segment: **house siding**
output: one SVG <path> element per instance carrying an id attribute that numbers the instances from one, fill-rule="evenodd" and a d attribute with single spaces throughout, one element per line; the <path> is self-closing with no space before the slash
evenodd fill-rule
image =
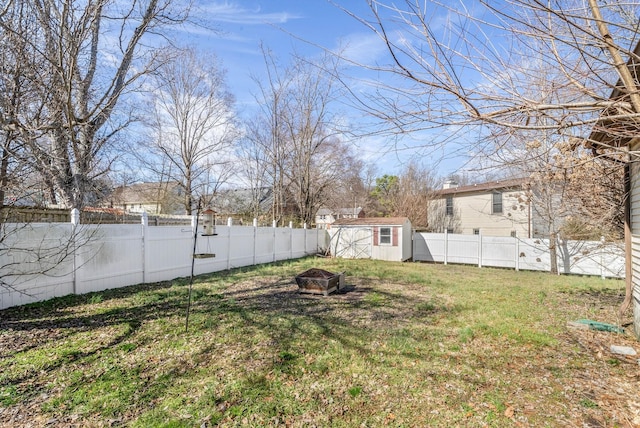
<path id="1" fill-rule="evenodd" d="M 640 301 L 640 164 L 635 162 L 630 165 L 631 190 L 630 194 L 631 218 L 631 222 L 630 226 L 631 232 L 631 245 L 632 249 L 631 254 L 632 274 L 633 294 L 633 298 L 636 302 Z M 634 303 L 634 315 L 635 325 L 640 325 L 640 305 Z M 636 146 L 631 149 L 638 150 L 640 147 Z"/>
<path id="2" fill-rule="evenodd" d="M 479 229 L 483 235 L 492 236 L 510 236 L 513 231 L 520 237 L 529 237 L 530 217 L 529 205 L 525 200 L 525 191 L 518 190 L 502 192 L 502 213 L 492 214 L 493 192 L 473 193 L 453 195 L 454 216 L 458 216 L 458 227 L 454 229 L 454 233 L 473 234 L 474 229 Z"/>

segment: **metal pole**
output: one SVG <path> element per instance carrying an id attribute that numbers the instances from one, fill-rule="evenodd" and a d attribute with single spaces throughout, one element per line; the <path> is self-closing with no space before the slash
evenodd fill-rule
<path id="1" fill-rule="evenodd" d="M 189 331 L 188 330 L 189 322 L 190 309 L 192 298 L 192 288 L 194 276 L 195 256 L 197 245 L 197 240 L 198 224 L 201 206 L 201 201 L 199 197 L 196 213 L 194 229 L 194 237 L 193 250 L 191 256 L 192 259 L 191 264 L 191 273 L 188 291 L 188 303 L 186 313 L 185 328 L 185 332 Z"/>

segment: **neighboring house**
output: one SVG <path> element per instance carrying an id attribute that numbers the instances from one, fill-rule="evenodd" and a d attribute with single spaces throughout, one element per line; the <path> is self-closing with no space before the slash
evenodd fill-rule
<path id="1" fill-rule="evenodd" d="M 129 213 L 139 213 L 146 212 L 149 214 L 185 214 L 185 209 L 183 203 L 183 193 L 181 188 L 178 183 L 172 182 L 166 182 L 162 183 L 154 182 L 144 182 L 116 188 L 110 196 L 106 198 L 108 207 L 115 208 L 120 208 Z"/>
<path id="2" fill-rule="evenodd" d="M 529 199 L 525 179 L 510 179 L 463 186 L 459 186 L 454 182 L 450 181 L 446 182 L 443 189 L 437 192 L 429 210 L 429 228 L 434 232 L 443 232 L 467 234 L 480 234 L 490 236 L 504 236 L 535 237 L 543 234 L 542 222 L 537 220 Z"/>
<path id="3" fill-rule="evenodd" d="M 321 229 L 328 229 L 328 226 L 332 224 L 337 220 L 342 219 L 346 219 L 365 218 L 365 211 L 360 207 L 356 208 L 341 208 L 333 210 L 325 208 L 320 208 L 317 212 L 315 218 L 316 228 Z"/>
<path id="4" fill-rule="evenodd" d="M 404 217 L 394 218 L 360 218 L 338 219 L 328 227 L 330 238 L 330 248 L 332 256 L 344 258 L 369 258 L 378 260 L 397 261 L 404 261 L 412 258 L 412 230 L 410 220 Z"/>

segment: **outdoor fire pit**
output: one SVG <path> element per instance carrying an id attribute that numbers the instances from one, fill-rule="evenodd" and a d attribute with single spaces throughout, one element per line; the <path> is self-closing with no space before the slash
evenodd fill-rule
<path id="1" fill-rule="evenodd" d="M 296 276 L 295 278 L 299 288 L 299 293 L 305 293 L 322 294 L 325 296 L 339 288 L 343 287 L 344 283 L 344 273 L 333 273 L 322 269 L 312 268 Z"/>

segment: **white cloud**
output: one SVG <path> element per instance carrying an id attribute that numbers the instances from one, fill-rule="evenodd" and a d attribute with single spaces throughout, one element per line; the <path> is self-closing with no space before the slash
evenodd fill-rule
<path id="1" fill-rule="evenodd" d="M 352 33 L 341 39 L 336 51 L 340 53 L 342 57 L 352 62 L 363 65 L 374 65 L 383 57 L 388 53 L 385 45 L 378 35 L 371 33 L 361 33 Z"/>
<path id="2" fill-rule="evenodd" d="M 232 2 L 215 2 L 202 6 L 203 11 L 210 14 L 213 21 L 235 24 L 246 25 L 277 24 L 283 24 L 291 20 L 303 18 L 302 16 L 287 12 L 286 11 L 265 13 L 258 7 L 253 9 L 249 9 Z"/>

